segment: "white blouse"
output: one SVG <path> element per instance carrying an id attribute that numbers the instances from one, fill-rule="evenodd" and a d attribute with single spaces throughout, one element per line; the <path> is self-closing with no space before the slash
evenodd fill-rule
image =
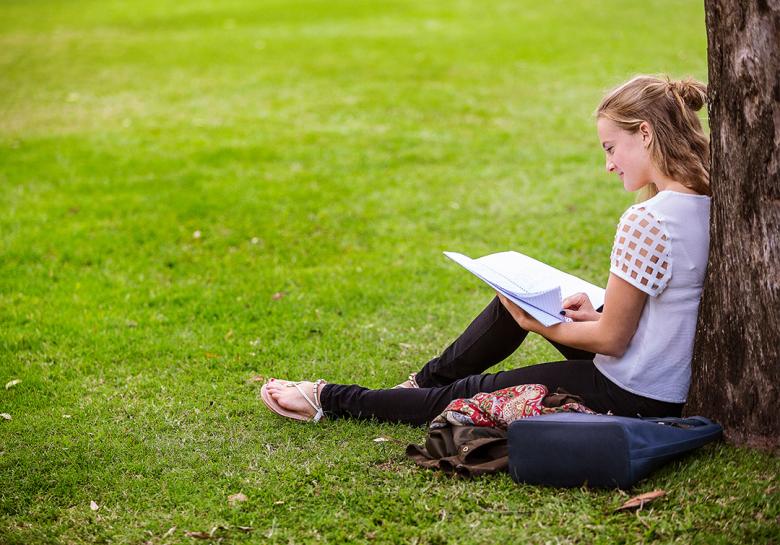
<path id="1" fill-rule="evenodd" d="M 621 216 L 612 250 L 610 272 L 649 295 L 636 330 L 625 353 L 620 358 L 597 354 L 594 361 L 600 372 L 623 389 L 642 396 L 671 403 L 685 403 L 690 383 L 690 367 L 699 306 L 708 257 L 710 197 L 663 190 L 651 199 L 632 206 Z"/>

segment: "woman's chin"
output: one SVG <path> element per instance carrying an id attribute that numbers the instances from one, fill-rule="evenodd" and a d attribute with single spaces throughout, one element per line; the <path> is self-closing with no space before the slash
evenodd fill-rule
<path id="1" fill-rule="evenodd" d="M 641 189 L 647 184 L 638 183 L 634 180 L 630 180 L 624 177 L 621 177 L 621 181 L 623 182 L 624 189 L 628 192 L 635 192 Z"/>

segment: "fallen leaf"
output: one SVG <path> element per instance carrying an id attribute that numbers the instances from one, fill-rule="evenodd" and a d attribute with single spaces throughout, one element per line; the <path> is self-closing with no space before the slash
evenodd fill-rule
<path id="1" fill-rule="evenodd" d="M 93 511 L 98 511 L 100 507 L 99 506 L 95 501 L 91 501 L 90 504 L 90 509 Z"/>
<path id="2" fill-rule="evenodd" d="M 248 500 L 248 497 L 242 493 L 238 493 L 228 496 L 228 502 L 232 504 L 234 504 L 238 502 L 244 502 Z"/>
<path id="3" fill-rule="evenodd" d="M 260 240 L 258 237 L 252 237 L 251 239 L 251 243 L 256 245 L 257 244 L 261 241 Z"/>
<path id="4" fill-rule="evenodd" d="M 200 239 L 202 235 L 202 234 L 200 230 L 195 230 L 192 235 L 194 239 Z"/>
<path id="5" fill-rule="evenodd" d="M 218 354 L 207 352 L 206 351 L 205 356 L 206 358 L 211 359 L 219 358 L 222 357 Z"/>
<path id="6" fill-rule="evenodd" d="M 190 531 L 185 533 L 185 536 L 190 537 L 196 539 L 210 539 L 212 536 L 209 535 L 209 533 L 200 531 Z"/>
<path id="7" fill-rule="evenodd" d="M 666 495 L 666 491 L 662 490 L 655 490 L 650 492 L 641 494 L 633 497 L 628 500 L 615 510 L 616 511 L 626 510 L 636 508 L 640 509 L 646 504 Z"/>
<path id="8" fill-rule="evenodd" d="M 0 413 L 0 418 L 7 420 L 12 420 L 12 418 L 10 414 L 6 413 Z"/>
<path id="9" fill-rule="evenodd" d="M 237 526 L 237 527 L 240 531 L 248 533 L 249 532 L 253 531 L 253 527 L 249 526 Z"/>
<path id="10" fill-rule="evenodd" d="M 126 323 L 126 327 L 130 328 L 134 328 L 138 327 L 138 323 L 136 321 L 132 320 L 127 320 Z"/>
<path id="11" fill-rule="evenodd" d="M 231 328 L 224 336 L 224 340 L 228 340 L 234 336 L 234 332 Z"/>
<path id="12" fill-rule="evenodd" d="M 407 441 L 403 441 L 399 439 L 391 437 L 380 436 L 375 438 L 371 441 L 378 443 L 387 442 L 391 442 L 399 444 L 407 445 L 408 443 Z"/>
<path id="13" fill-rule="evenodd" d="M 67 419 L 71 418 L 71 415 L 69 414 L 64 414 L 63 413 L 62 418 L 66 418 Z"/>
<path id="14" fill-rule="evenodd" d="M 264 382 L 265 380 L 265 378 L 263 376 L 259 375 L 254 375 L 247 381 L 250 382 Z"/>
<path id="15" fill-rule="evenodd" d="M 170 537 L 174 533 L 177 528 L 176 526 L 172 526 L 162 537 L 164 539 Z"/>
<path id="16" fill-rule="evenodd" d="M 18 379 L 14 379 L 5 384 L 5 389 L 7 390 L 13 387 L 22 382 L 22 380 Z"/>
<path id="17" fill-rule="evenodd" d="M 210 538 L 213 538 L 217 531 L 220 530 L 227 530 L 227 528 L 223 526 L 214 526 L 210 531 L 208 535 L 209 535 Z"/>
<path id="18" fill-rule="evenodd" d="M 273 294 L 272 299 L 273 300 L 279 300 L 285 297 L 286 293 L 284 292 L 277 292 Z"/>
<path id="19" fill-rule="evenodd" d="M 283 505 L 285 502 L 281 500 L 274 502 L 274 505 Z"/>

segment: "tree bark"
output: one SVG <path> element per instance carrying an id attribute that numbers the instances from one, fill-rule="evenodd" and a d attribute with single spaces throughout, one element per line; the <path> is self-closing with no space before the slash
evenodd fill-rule
<path id="1" fill-rule="evenodd" d="M 780 445 L 778 381 L 780 366 L 780 0 L 705 0 L 708 41 L 709 99 L 712 204 L 710 257 L 699 315 L 692 367 L 692 383 L 686 413 L 706 415 L 721 423 L 730 442 L 776 450 Z"/>

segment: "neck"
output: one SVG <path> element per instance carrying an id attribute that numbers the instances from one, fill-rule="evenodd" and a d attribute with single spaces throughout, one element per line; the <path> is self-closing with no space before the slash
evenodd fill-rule
<path id="1" fill-rule="evenodd" d="M 698 194 L 697 192 L 689 188 L 677 181 L 657 173 L 653 178 L 653 182 L 659 192 L 664 191 L 672 191 L 689 194 Z"/>

